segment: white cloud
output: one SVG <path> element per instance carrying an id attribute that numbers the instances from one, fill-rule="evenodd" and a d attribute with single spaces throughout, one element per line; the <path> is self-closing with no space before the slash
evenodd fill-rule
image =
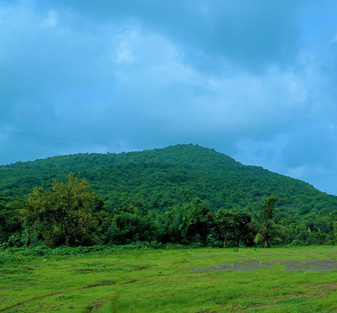
<path id="1" fill-rule="evenodd" d="M 134 62 L 134 57 L 133 59 L 132 53 L 129 47 L 125 44 L 121 44 L 118 51 L 117 55 L 117 59 L 116 62 L 119 63 L 130 63 Z"/>
<path id="2" fill-rule="evenodd" d="M 118 42 L 119 41 L 117 52 L 117 56 L 116 61 L 118 63 L 131 63 L 135 62 L 135 58 L 133 50 L 135 50 L 137 45 L 138 43 L 139 45 L 139 36 L 137 31 L 135 27 L 127 31 L 123 31 L 117 38 L 113 38 L 113 40 Z"/>
<path id="3" fill-rule="evenodd" d="M 55 27 L 57 25 L 58 19 L 58 14 L 57 12 L 53 10 L 48 10 L 50 11 L 47 11 L 46 17 L 43 19 L 40 25 L 44 28 Z"/>

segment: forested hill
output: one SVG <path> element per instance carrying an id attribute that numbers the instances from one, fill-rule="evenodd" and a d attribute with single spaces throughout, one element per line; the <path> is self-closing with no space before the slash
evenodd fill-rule
<path id="1" fill-rule="evenodd" d="M 36 169 L 57 168 L 73 168 L 80 169 L 90 167 L 99 167 L 120 164 L 127 164 L 131 163 L 136 164 L 142 163 L 153 164 L 180 164 L 203 167 L 210 169 L 216 169 L 220 165 L 229 169 L 238 166 L 243 166 L 228 156 L 217 152 L 213 149 L 204 148 L 197 145 L 176 145 L 161 149 L 146 150 L 139 152 L 135 152 L 121 153 L 117 154 L 113 153 L 102 154 L 96 153 L 90 153 L 51 157 L 27 162 L 19 162 L 3 167 L 10 168 L 32 168 Z"/>
<path id="2" fill-rule="evenodd" d="M 105 201 L 108 209 L 121 207 L 136 203 L 147 209 L 164 210 L 170 209 L 181 201 L 182 194 L 188 194 L 192 197 L 198 197 L 206 202 L 211 210 L 222 208 L 230 209 L 241 208 L 255 208 L 261 205 L 261 200 L 271 195 L 279 196 L 278 206 L 283 207 L 291 214 L 306 214 L 313 212 L 325 215 L 337 208 L 337 197 L 319 191 L 308 184 L 285 176 L 270 172 L 260 167 L 250 166 L 245 166 L 231 158 L 212 149 L 205 148 L 195 145 L 177 145 L 161 149 L 115 154 L 81 154 L 53 157 L 41 160 L 22 162 L 0 167 L 0 197 L 7 199 L 24 198 L 37 186 L 50 187 L 51 178 L 62 179 L 71 172 L 79 173 L 80 177 L 87 179 L 92 187 Z"/>

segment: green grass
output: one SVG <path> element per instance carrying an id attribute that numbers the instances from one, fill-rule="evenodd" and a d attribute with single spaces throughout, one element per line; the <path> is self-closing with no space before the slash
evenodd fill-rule
<path id="1" fill-rule="evenodd" d="M 157 312 L 274 312 L 337 312 L 337 247 L 310 247 L 259 249 L 247 248 L 236 251 L 232 249 L 210 249 L 156 250 L 143 249 L 126 251 L 120 250 L 107 254 L 93 253 L 85 256 L 17 257 L 2 263 L 0 254 L 0 312 Z"/>

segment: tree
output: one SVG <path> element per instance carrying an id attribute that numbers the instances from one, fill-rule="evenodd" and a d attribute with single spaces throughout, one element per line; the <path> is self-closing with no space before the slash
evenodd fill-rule
<path id="1" fill-rule="evenodd" d="M 88 191 L 89 185 L 87 181 L 78 179 L 73 173 L 67 176 L 67 183 L 62 182 L 58 182 L 54 179 L 52 183 L 52 191 L 45 190 L 41 187 L 35 188 L 33 192 L 29 196 L 28 203 L 22 212 L 24 216 L 27 227 L 31 227 L 37 236 L 43 239 L 46 244 L 53 246 L 66 245 L 66 246 L 87 245 L 94 243 L 96 241 L 95 230 L 96 221 L 93 217 L 92 213 L 98 197 L 95 193 Z"/>
<path id="2" fill-rule="evenodd" d="M 215 217 L 215 223 L 217 227 L 217 232 L 219 233 L 219 237 L 222 239 L 224 248 L 226 247 L 226 243 L 229 236 L 233 234 L 235 226 L 234 218 L 233 213 L 227 210 L 223 209 L 220 209 L 216 212 Z"/>
<path id="3" fill-rule="evenodd" d="M 182 206 L 175 206 L 170 210 L 164 213 L 161 217 L 161 227 L 163 234 L 163 241 L 166 242 L 179 243 L 188 244 L 187 235 L 189 224 L 189 212 L 186 206 L 180 205 Z"/>
<path id="4" fill-rule="evenodd" d="M 206 205 L 204 201 L 203 201 L 198 198 L 194 198 L 189 204 L 188 217 L 188 221 L 187 238 L 189 242 L 199 243 L 200 244 L 205 245 L 209 234 L 210 234 L 213 223 L 213 215 L 210 211 Z"/>
<path id="5" fill-rule="evenodd" d="M 254 240 L 255 244 L 262 241 L 265 248 L 270 248 L 270 239 L 279 239 L 283 235 L 288 234 L 289 232 L 288 228 L 282 225 L 277 223 L 280 217 L 279 212 L 275 207 L 276 202 L 279 201 L 277 197 L 272 196 L 267 198 L 258 215 L 254 214 L 255 215 L 255 219 L 251 226 L 256 234 Z"/>
<path id="6" fill-rule="evenodd" d="M 194 243 L 202 245 L 206 245 L 208 235 L 210 234 L 213 222 L 213 216 L 212 214 L 203 201 L 198 198 L 188 198 L 184 197 L 183 201 L 180 205 L 173 207 L 173 209 L 165 213 L 162 217 L 162 228 L 165 233 L 163 237 L 164 241 L 185 244 L 189 244 Z"/>
<path id="7" fill-rule="evenodd" d="M 241 209 L 233 213 L 235 225 L 234 231 L 235 241 L 236 239 L 236 244 L 238 247 L 241 243 L 245 246 L 251 246 L 253 243 L 250 234 L 249 226 L 251 222 L 251 216 L 248 212 L 244 212 L 246 211 Z"/>
<path id="8" fill-rule="evenodd" d="M 246 212 L 239 210 L 235 212 L 223 209 L 218 209 L 215 214 L 214 219 L 215 226 L 218 234 L 219 239 L 221 239 L 223 243 L 223 247 L 227 247 L 229 241 L 229 247 L 234 245 L 239 246 L 241 241 L 245 245 L 249 245 L 249 237 L 248 239 L 249 230 L 248 226 L 251 221 L 250 215 Z"/>
<path id="9" fill-rule="evenodd" d="M 133 242 L 142 241 L 152 241 L 158 239 L 156 238 L 158 231 L 155 222 L 155 218 L 153 212 L 149 212 L 143 209 L 142 204 L 138 207 L 131 205 L 126 207 L 119 210 L 115 209 L 113 217 L 111 221 L 111 226 L 109 229 L 111 242 L 118 244 L 128 244 Z"/>
<path id="10" fill-rule="evenodd" d="M 333 224 L 333 240 L 336 246 L 337 244 L 337 221 L 334 221 Z"/>
<path id="11" fill-rule="evenodd" d="M 22 228 L 21 223 L 22 225 L 20 210 L 24 204 L 24 201 L 16 200 L 6 203 L 6 205 L 2 204 L 1 199 L 0 200 L 0 244 L 6 242 L 10 245 L 20 245 L 21 236 Z"/>

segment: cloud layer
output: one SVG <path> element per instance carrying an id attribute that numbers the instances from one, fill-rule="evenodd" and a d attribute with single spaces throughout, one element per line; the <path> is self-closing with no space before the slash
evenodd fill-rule
<path id="1" fill-rule="evenodd" d="M 0 127 L 1 164 L 44 157 L 57 154 L 85 152 L 115 152 L 166 146 L 172 144 L 193 142 L 219 150 L 247 163 L 253 163 L 309 182 L 322 190 L 336 194 L 334 179 L 337 167 L 337 97 L 335 86 L 337 82 L 337 23 L 334 17 L 337 12 L 337 5 L 330 0 L 319 6 L 313 1 L 209 1 L 195 0 L 177 1 L 132 0 L 118 1 L 81 1 L 49 0 L 44 2 L 29 0 L 12 2 L 0 0 Z M 51 137 L 69 138 L 110 144 L 92 144 L 13 134 L 16 132 Z"/>

